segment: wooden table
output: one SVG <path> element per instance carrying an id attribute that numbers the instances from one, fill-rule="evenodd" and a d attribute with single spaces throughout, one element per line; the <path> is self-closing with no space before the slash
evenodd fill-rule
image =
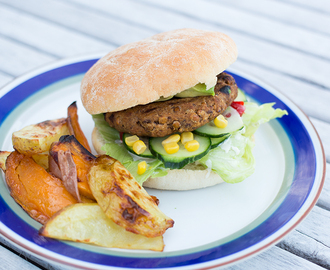
<path id="1" fill-rule="evenodd" d="M 317 130 L 324 146 L 328 170 L 330 166 L 330 2 L 326 0 L 269 0 L 265 1 L 247 0 L 173 0 L 159 1 L 143 0 L 137 1 L 123 0 L 119 1 L 111 0 L 0 0 L 0 88 L 17 77 L 36 68 L 60 59 L 88 54 L 108 51 L 126 43 L 136 41 L 162 31 L 187 27 L 222 31 L 231 36 L 238 45 L 239 57 L 234 67 L 256 76 L 273 86 L 293 100 L 309 117 Z M 328 173 L 320 199 L 306 219 L 279 243 L 260 254 L 226 269 L 330 269 L 330 177 Z M 65 269 L 47 263 L 33 256 L 24 253 L 0 236 L 0 269 Z"/>

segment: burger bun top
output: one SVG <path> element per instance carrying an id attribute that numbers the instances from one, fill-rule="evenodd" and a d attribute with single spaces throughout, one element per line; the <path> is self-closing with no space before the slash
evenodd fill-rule
<path id="1" fill-rule="evenodd" d="M 143 40 L 122 46 L 110 52 L 95 63 L 85 75 L 81 84 L 81 98 L 84 106 L 88 113 L 93 114 L 118 111 L 142 104 L 146 104 L 157 100 L 162 97 L 169 97 L 192 87 L 199 83 L 204 83 L 209 89 L 216 84 L 216 77 L 237 59 L 237 47 L 231 38 L 224 34 L 219 32 L 190 29 L 181 29 L 158 34 Z"/>

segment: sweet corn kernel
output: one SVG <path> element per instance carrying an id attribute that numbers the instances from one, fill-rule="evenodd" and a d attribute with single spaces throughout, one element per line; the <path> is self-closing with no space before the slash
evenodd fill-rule
<path id="1" fill-rule="evenodd" d="M 174 134 L 168 137 L 168 138 L 163 141 L 162 140 L 162 145 L 163 145 L 174 142 L 175 143 L 179 142 L 180 140 L 180 135 L 178 134 Z"/>
<path id="2" fill-rule="evenodd" d="M 194 136 L 192 132 L 183 132 L 181 135 L 181 142 L 183 145 L 188 142 L 194 140 Z"/>
<path id="3" fill-rule="evenodd" d="M 228 124 L 228 122 L 223 115 L 221 115 L 217 116 L 214 120 L 214 124 L 218 127 L 221 128 L 225 128 Z"/>
<path id="4" fill-rule="evenodd" d="M 139 140 L 139 137 L 135 135 L 127 137 L 126 136 L 125 141 L 126 145 L 131 146 L 133 146 L 134 143 Z"/>
<path id="5" fill-rule="evenodd" d="M 142 154 L 146 149 L 147 148 L 145 144 L 142 140 L 140 140 L 136 141 L 133 145 L 133 151 L 137 154 Z"/>
<path id="6" fill-rule="evenodd" d="M 193 141 L 188 141 L 188 142 L 184 144 L 185 148 L 190 152 L 191 152 L 195 151 L 199 149 L 199 142 L 196 140 L 191 140 Z"/>
<path id="7" fill-rule="evenodd" d="M 138 163 L 138 167 L 137 172 L 140 176 L 141 175 L 145 173 L 147 168 L 147 164 L 146 161 L 140 161 L 142 162 Z"/>
<path id="8" fill-rule="evenodd" d="M 179 148 L 179 145 L 175 142 L 170 142 L 168 143 L 167 143 L 163 145 L 165 150 L 168 154 L 173 154 L 177 152 L 178 152 Z"/>

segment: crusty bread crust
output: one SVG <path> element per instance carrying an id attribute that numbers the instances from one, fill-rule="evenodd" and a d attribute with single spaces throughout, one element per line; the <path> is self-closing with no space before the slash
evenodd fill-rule
<path id="1" fill-rule="evenodd" d="M 144 187 L 157 189 L 168 190 L 187 190 L 198 189 L 207 187 L 212 186 L 224 182 L 220 176 L 211 170 L 205 169 L 198 165 L 191 164 L 185 168 L 187 169 L 180 169 L 170 170 L 166 176 L 162 177 L 150 178 L 145 182 L 143 184 Z M 95 151 L 99 154 L 106 154 L 102 149 L 103 144 L 104 146 L 105 141 L 102 136 L 96 128 L 94 128 L 92 134 L 92 141 Z"/>
<path id="2" fill-rule="evenodd" d="M 90 114 L 118 111 L 142 104 L 147 104 L 160 98 L 174 95 L 199 83 L 205 83 L 209 89 L 216 84 L 216 76 L 223 71 L 237 59 L 237 47 L 231 38 L 224 34 L 219 32 L 190 29 L 181 29 L 158 34 L 144 40 L 122 46 L 110 52 L 98 61 L 85 75 L 81 84 L 81 98 L 84 106 Z"/>
<path id="3" fill-rule="evenodd" d="M 169 170 L 168 174 L 164 177 L 150 178 L 145 182 L 143 184 L 144 187 L 157 189 L 168 190 L 190 190 L 203 188 L 216 185 L 224 182 L 220 176 L 214 172 L 206 169 L 201 169 L 197 165 L 196 168 L 186 169 L 181 169 Z"/>

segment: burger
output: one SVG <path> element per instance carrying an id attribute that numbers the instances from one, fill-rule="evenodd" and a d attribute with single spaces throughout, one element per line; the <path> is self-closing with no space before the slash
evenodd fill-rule
<path id="1" fill-rule="evenodd" d="M 120 161 L 133 175 L 140 184 L 146 187 L 170 190 L 186 190 L 206 187 L 225 182 L 234 183 L 242 181 L 253 173 L 255 165 L 252 151 L 254 144 L 253 135 L 260 123 L 268 121 L 273 118 L 281 116 L 287 112 L 272 108 L 273 104 L 258 105 L 252 102 L 247 102 L 244 92 L 237 85 L 233 77 L 224 71 L 237 59 L 237 48 L 233 40 L 224 33 L 193 29 L 180 29 L 154 35 L 149 38 L 122 46 L 110 52 L 95 63 L 85 75 L 81 84 L 81 99 L 85 108 L 93 117 L 95 125 L 92 135 L 93 146 L 98 154 L 107 154 Z"/>

